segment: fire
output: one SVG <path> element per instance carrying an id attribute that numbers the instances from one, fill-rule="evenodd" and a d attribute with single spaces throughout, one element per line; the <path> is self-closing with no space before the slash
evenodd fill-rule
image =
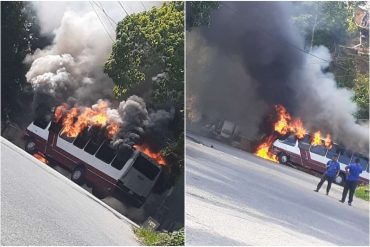
<path id="1" fill-rule="evenodd" d="M 46 164 L 48 164 L 48 160 L 42 155 L 39 153 L 35 153 L 33 156 L 42 162 Z"/>
<path id="2" fill-rule="evenodd" d="M 284 106 L 280 105 L 274 105 L 277 116 L 276 120 L 277 119 L 273 125 L 274 134 L 271 135 L 263 139 L 262 143 L 257 147 L 257 151 L 254 153 L 258 156 L 275 162 L 279 162 L 276 156 L 272 151 L 271 148 L 274 141 L 280 136 L 284 136 L 288 134 L 292 134 L 298 139 L 303 139 L 307 132 L 301 120 L 301 119 L 292 117 L 285 108 Z M 324 141 L 320 131 L 316 131 L 313 135 L 311 141 L 311 145 L 315 146 L 324 144 L 326 148 L 331 149 L 333 144 L 331 138 L 330 134 L 327 134 Z"/>
<path id="3" fill-rule="evenodd" d="M 274 127 L 274 131 L 281 135 L 286 135 L 287 133 L 291 133 L 295 135 L 298 139 L 302 139 L 307 131 L 306 130 L 303 126 L 302 120 L 298 119 L 292 118 L 290 114 L 287 111 L 282 105 L 275 105 L 275 109 L 277 114 L 278 114 L 278 120 L 275 122 Z"/>
<path id="4" fill-rule="evenodd" d="M 278 120 L 274 125 L 274 130 L 280 134 L 284 135 L 287 134 L 290 128 L 289 123 L 291 121 L 291 117 L 290 115 L 282 105 L 275 105 L 275 109 L 278 114 L 279 119 Z"/>
<path id="5" fill-rule="evenodd" d="M 148 145 L 144 144 L 140 145 L 134 145 L 135 148 L 140 151 L 144 153 L 150 157 L 151 158 L 155 160 L 158 164 L 163 166 L 166 165 L 166 161 L 164 159 L 161 155 L 160 153 L 156 153 L 151 150 L 150 149 Z"/>
<path id="6" fill-rule="evenodd" d="M 321 137 L 321 133 L 320 131 L 316 131 L 313 136 L 311 141 L 311 145 L 314 146 L 321 145 L 322 143 Z"/>
<path id="7" fill-rule="evenodd" d="M 90 108 L 88 107 L 82 108 L 74 107 L 69 110 L 64 116 L 63 121 L 63 125 L 62 134 L 65 134 L 69 137 L 75 137 L 86 128 L 90 126 L 94 126 L 102 128 L 106 127 L 108 133 L 107 134 L 108 138 L 112 138 L 119 130 L 120 126 L 119 124 L 109 119 L 108 113 L 109 102 L 101 100 L 97 104 Z M 63 115 L 63 110 L 66 111 L 66 107 L 67 106 L 63 105 L 56 108 L 54 121 L 59 121 Z"/>
<path id="8" fill-rule="evenodd" d="M 257 151 L 255 153 L 256 155 L 265 159 L 272 160 L 270 161 L 278 162 L 277 156 L 270 151 L 272 144 L 275 140 L 276 139 L 272 136 L 269 136 L 268 138 L 257 147 Z"/>
<path id="9" fill-rule="evenodd" d="M 63 111 L 65 111 L 68 107 L 68 105 L 64 103 L 64 104 L 61 105 L 56 108 L 54 115 L 54 121 L 57 122 L 61 119 L 63 115 Z"/>
<path id="10" fill-rule="evenodd" d="M 332 142 L 330 134 L 327 134 L 325 140 L 325 146 L 329 149 L 333 148 L 332 147 Z"/>
<path id="11" fill-rule="evenodd" d="M 299 119 L 295 119 L 291 122 L 290 131 L 293 132 L 298 139 L 303 139 L 307 131 L 306 130 L 303 126 L 303 124 L 301 120 Z"/>

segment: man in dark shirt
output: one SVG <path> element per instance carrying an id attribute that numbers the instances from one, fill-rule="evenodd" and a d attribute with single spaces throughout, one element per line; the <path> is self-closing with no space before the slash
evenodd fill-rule
<path id="1" fill-rule="evenodd" d="M 340 202 L 344 203 L 347 195 L 349 189 L 349 196 L 348 205 L 350 205 L 350 207 L 353 200 L 353 196 L 355 192 L 359 178 L 359 176 L 362 172 L 362 168 L 360 163 L 360 159 L 356 158 L 354 163 L 351 164 L 345 167 L 346 173 L 348 174 L 346 180 L 343 191 L 342 196 L 342 200 L 341 198 Z"/>
<path id="2" fill-rule="evenodd" d="M 326 172 L 325 172 L 317 186 L 317 189 L 313 191 L 318 192 L 325 181 L 326 179 L 328 182 L 326 190 L 326 193 L 328 196 L 331 186 L 332 183 L 338 175 L 340 170 L 340 166 L 337 160 L 338 158 L 337 154 L 336 156 L 335 154 L 331 160 L 327 162 L 327 167 Z"/>

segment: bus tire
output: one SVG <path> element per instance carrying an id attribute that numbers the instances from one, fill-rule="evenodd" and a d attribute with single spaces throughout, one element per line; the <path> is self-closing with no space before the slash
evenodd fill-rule
<path id="1" fill-rule="evenodd" d="M 85 171 L 85 167 L 81 165 L 79 165 L 74 168 L 71 174 L 71 180 L 77 184 L 81 186 L 85 183 L 85 179 L 84 175 Z"/>
<path id="2" fill-rule="evenodd" d="M 28 140 L 25 145 L 25 148 L 26 152 L 27 152 L 32 155 L 38 152 L 38 150 L 37 150 L 35 141 L 31 139 L 32 140 Z"/>
<path id="3" fill-rule="evenodd" d="M 99 199 L 103 199 L 107 197 L 107 193 L 104 190 L 104 189 L 97 186 L 93 186 L 92 189 L 92 194 Z"/>
<path id="4" fill-rule="evenodd" d="M 279 163 L 282 164 L 287 164 L 288 160 L 288 155 L 286 153 L 282 152 L 280 154 L 279 152 L 278 159 Z"/>

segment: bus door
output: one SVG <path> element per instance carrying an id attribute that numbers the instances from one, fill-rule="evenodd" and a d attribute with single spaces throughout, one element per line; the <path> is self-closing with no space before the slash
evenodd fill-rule
<path id="1" fill-rule="evenodd" d="M 301 161 L 301 165 L 305 167 L 309 167 L 310 158 L 310 154 L 309 150 L 310 146 L 310 136 L 306 134 L 303 139 L 299 140 L 298 142 L 298 146 L 300 151 Z"/>
<path id="2" fill-rule="evenodd" d="M 48 130 L 49 130 L 48 138 L 45 153 L 47 155 L 51 155 L 53 151 L 53 147 L 56 145 L 57 139 L 58 134 L 62 127 L 60 123 L 57 123 L 53 121 L 52 120 L 50 126 Z"/>

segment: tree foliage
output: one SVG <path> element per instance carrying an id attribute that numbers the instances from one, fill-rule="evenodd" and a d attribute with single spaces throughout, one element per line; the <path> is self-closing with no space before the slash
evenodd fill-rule
<path id="1" fill-rule="evenodd" d="M 41 48 L 47 45 L 51 40 L 46 37 L 40 37 L 40 28 L 36 19 L 36 15 L 30 5 L 24 2 L 1 2 L 1 22 L 2 26 L 1 49 L 1 82 L 2 86 L 1 101 L 2 121 L 13 121 L 17 122 L 17 118 L 24 118 L 21 113 L 26 111 L 32 100 L 32 91 L 29 84 L 26 81 L 25 75 L 28 68 L 23 62 L 26 56 L 37 48 Z"/>
<path id="2" fill-rule="evenodd" d="M 355 87 L 355 93 L 354 100 L 357 104 L 359 108 L 359 110 L 357 113 L 357 118 L 360 119 L 369 119 L 369 74 L 358 74 L 354 81 Z"/>
<path id="3" fill-rule="evenodd" d="M 353 16 L 357 6 L 366 4 L 364 1 L 331 1 L 321 2 L 296 2 L 293 4 L 294 8 L 292 20 L 305 39 L 306 43 L 306 49 L 312 46 L 321 45 L 328 47 L 332 54 L 333 61 L 330 66 L 330 70 L 335 76 L 338 87 L 345 87 L 354 90 L 355 94 L 354 100 L 357 104 L 359 109 L 356 115 L 357 118 L 364 119 L 369 119 L 369 97 L 368 92 L 369 68 L 369 62 L 368 58 L 357 54 L 353 50 L 342 47 L 352 47 L 359 43 L 359 31 L 354 22 Z M 364 43 L 363 46 L 368 47 L 368 43 Z"/>
<path id="4" fill-rule="evenodd" d="M 186 3 L 186 23 L 187 29 L 190 29 L 191 27 L 206 26 L 210 25 L 210 16 L 212 11 L 218 8 L 219 8 L 220 4 L 219 2 L 205 1 L 190 1 Z"/>
<path id="5" fill-rule="evenodd" d="M 324 45 L 332 51 L 334 50 L 336 45 L 340 43 L 344 43 L 355 35 L 357 30 L 353 20 L 353 14 L 356 7 L 365 3 L 362 1 L 313 1 L 311 2 L 296 2 L 293 4 L 294 8 L 294 15 L 292 19 L 294 23 L 299 29 L 306 40 L 307 45 L 311 45 L 312 34 L 314 33 L 313 45 Z"/>
<path id="6" fill-rule="evenodd" d="M 2 36 L 1 47 L 1 57 L 2 61 L 1 66 L 2 71 L 1 75 L 2 89 L 1 102 L 2 120 L 9 120 L 13 118 L 15 113 L 21 110 L 21 104 L 19 100 L 22 91 L 26 84 L 26 81 L 24 76 L 26 72 L 26 68 L 23 61 L 27 53 L 29 53 L 31 49 L 31 44 L 32 36 L 31 27 L 32 23 L 28 19 L 25 10 L 23 2 L 1 2 L 1 9 Z"/>
<path id="7" fill-rule="evenodd" d="M 112 52 L 105 64 L 104 70 L 114 82 L 114 92 L 117 98 L 123 99 L 132 94 L 136 94 L 146 98 L 146 101 L 155 104 L 170 105 L 175 107 L 175 117 L 170 127 L 174 137 L 168 138 L 166 147 L 161 152 L 171 164 L 175 164 L 172 168 L 172 175 L 175 176 L 183 169 L 184 155 L 184 118 L 183 114 L 184 102 L 184 2 L 170 2 L 164 4 L 160 7 L 143 12 L 130 15 L 124 18 L 118 25 L 116 31 L 116 40 L 112 47 Z"/>
<path id="8" fill-rule="evenodd" d="M 113 45 L 111 54 L 105 65 L 104 70 L 113 80 L 115 84 L 114 92 L 117 97 L 125 97 L 134 91 L 140 95 L 140 89 L 145 88 L 145 93 L 149 87 L 152 92 L 152 97 L 157 103 L 170 102 L 174 104 L 179 108 L 183 107 L 184 69 L 184 23 L 183 2 L 169 2 L 158 8 L 154 8 L 145 12 L 130 15 L 123 19 L 118 25 L 116 31 L 116 41 Z"/>

